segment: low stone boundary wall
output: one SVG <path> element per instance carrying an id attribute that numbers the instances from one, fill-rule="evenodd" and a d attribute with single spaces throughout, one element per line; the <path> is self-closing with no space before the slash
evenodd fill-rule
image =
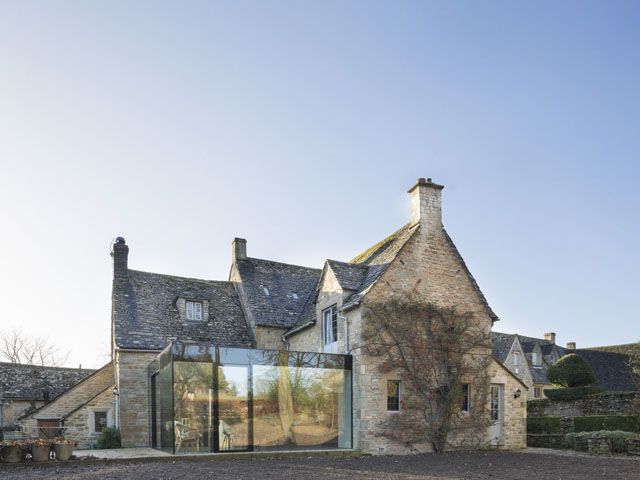
<path id="1" fill-rule="evenodd" d="M 546 416 L 555 417 L 576 417 L 598 415 L 637 415 L 640 410 L 640 392 L 609 392 L 604 394 L 596 395 L 577 400 L 563 401 L 552 401 L 548 399 L 528 401 L 528 417 L 542 417 Z"/>

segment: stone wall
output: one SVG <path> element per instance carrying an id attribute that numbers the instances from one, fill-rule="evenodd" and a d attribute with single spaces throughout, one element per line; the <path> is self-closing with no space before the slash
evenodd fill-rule
<path id="1" fill-rule="evenodd" d="M 548 399 L 529 402 L 528 408 L 530 417 L 542 417 L 546 416 L 557 417 L 574 417 L 598 415 L 636 415 L 640 414 L 640 392 L 627 393 L 609 392 L 601 395 L 597 395 L 578 400 L 562 401 L 552 401 Z"/>
<path id="2" fill-rule="evenodd" d="M 504 408 L 503 431 L 503 444 L 499 446 L 508 449 L 518 449 L 526 447 L 527 394 L 526 387 L 507 370 L 501 363 L 493 358 L 489 370 L 492 384 L 500 384 L 504 386 Z"/>
<path id="3" fill-rule="evenodd" d="M 256 329 L 256 348 L 260 349 L 275 350 L 286 350 L 286 345 L 281 338 L 286 331 L 286 328 L 269 327 L 263 326 L 258 326 Z"/>
<path id="4" fill-rule="evenodd" d="M 150 445 L 150 385 L 148 373 L 148 366 L 157 356 L 159 352 L 120 350 L 116 350 L 116 379 L 120 396 L 119 406 L 120 414 L 119 422 L 123 447 L 146 447 Z"/>
<path id="5" fill-rule="evenodd" d="M 95 442 L 100 435 L 95 431 L 94 418 L 94 412 L 99 411 L 107 411 L 107 427 L 114 427 L 114 398 L 112 388 L 107 388 L 81 408 L 65 419 L 64 425 L 67 429 L 64 437 L 73 439 L 78 442 L 78 448 L 88 448 L 91 441 Z"/>

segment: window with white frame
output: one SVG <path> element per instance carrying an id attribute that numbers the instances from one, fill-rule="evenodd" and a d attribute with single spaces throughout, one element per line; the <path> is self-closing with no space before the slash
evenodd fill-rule
<path id="1" fill-rule="evenodd" d="M 186 300 L 186 319 L 192 321 L 203 321 L 203 303 L 200 301 L 196 301 Z"/>
<path id="2" fill-rule="evenodd" d="M 323 335 L 323 343 L 325 346 L 330 345 L 337 343 L 337 334 L 338 330 L 337 317 L 337 307 L 338 306 L 334 305 L 322 311 Z"/>
<path id="3" fill-rule="evenodd" d="M 538 353 L 536 352 L 532 352 L 532 364 L 535 366 L 540 366 L 540 362 Z"/>
<path id="4" fill-rule="evenodd" d="M 518 374 L 519 372 L 520 355 L 519 352 L 514 352 L 513 355 L 513 364 L 515 368 L 515 373 Z"/>

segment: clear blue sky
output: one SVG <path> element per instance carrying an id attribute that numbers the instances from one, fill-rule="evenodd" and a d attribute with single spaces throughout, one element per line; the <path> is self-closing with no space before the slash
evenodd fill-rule
<path id="1" fill-rule="evenodd" d="M 108 245 L 116 234 L 127 237 L 132 268 L 210 279 L 227 279 L 233 236 L 247 237 L 249 256 L 320 267 L 325 258 L 347 259 L 408 221 L 409 207 L 406 189 L 420 176 L 444 183 L 444 222 L 500 320 L 496 330 L 539 336 L 552 329 L 561 343 L 574 340 L 582 347 L 640 340 L 639 174 L 640 134 L 640 4 L 636 2 L 406 2 L 343 1 L 167 2 L 33 2 L 20 0 L 0 2 L 0 305 L 0 329 L 16 325 L 72 350 L 70 365 L 104 363 L 109 340 L 111 269 Z"/>

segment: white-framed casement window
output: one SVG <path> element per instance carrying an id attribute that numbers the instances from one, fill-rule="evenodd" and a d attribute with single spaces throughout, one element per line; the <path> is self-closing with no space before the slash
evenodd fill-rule
<path id="1" fill-rule="evenodd" d="M 471 384 L 463 384 L 462 389 L 461 408 L 462 412 L 469 413 L 471 409 Z"/>
<path id="2" fill-rule="evenodd" d="M 91 433 L 96 434 L 100 434 L 106 428 L 112 425 L 111 410 L 107 409 L 92 409 L 90 412 L 90 421 Z"/>
<path id="3" fill-rule="evenodd" d="M 537 352 L 532 352 L 532 362 L 533 366 L 540 366 L 539 356 L 538 356 Z"/>
<path id="4" fill-rule="evenodd" d="M 186 303 L 186 319 L 192 321 L 203 321 L 203 304 L 201 301 L 197 301 L 187 300 Z"/>
<path id="5" fill-rule="evenodd" d="M 402 387 L 400 380 L 387 380 L 387 412 L 399 412 L 401 407 L 401 403 Z"/>
<path id="6" fill-rule="evenodd" d="M 338 331 L 337 312 L 337 306 L 334 305 L 322 311 L 323 342 L 324 352 L 329 353 L 337 353 L 337 335 Z"/>
<path id="7" fill-rule="evenodd" d="M 514 352 L 513 355 L 513 360 L 514 370 L 517 375 L 519 372 L 520 356 L 519 352 Z"/>

